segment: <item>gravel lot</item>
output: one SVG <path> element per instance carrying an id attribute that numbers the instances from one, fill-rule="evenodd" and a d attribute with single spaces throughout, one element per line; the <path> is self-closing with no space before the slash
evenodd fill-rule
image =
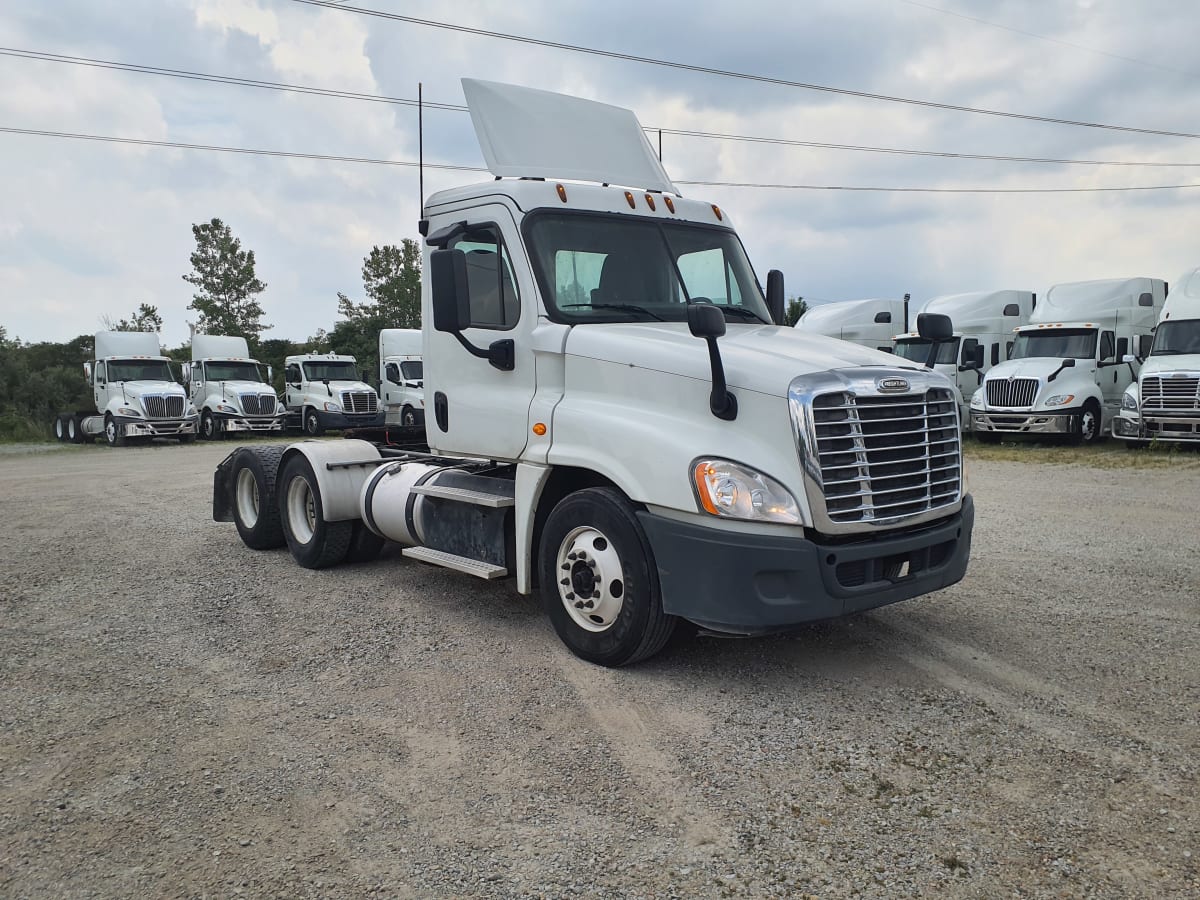
<path id="1" fill-rule="evenodd" d="M 211 470 L 232 446 L 199 445 L 0 453 L 0 502 L 6 534 L 0 578 L 0 895 L 7 897 L 145 896 L 422 897 L 1025 896 L 1197 896 L 1200 892 L 1200 528 L 1200 472 L 975 461 L 970 472 L 979 512 L 973 565 L 964 583 L 933 596 L 784 637 L 751 640 L 687 639 L 635 670 L 605 671 L 571 658 L 534 604 L 511 588 L 402 560 L 391 550 L 375 563 L 311 573 L 294 565 L 286 550 L 255 554 L 210 516 Z"/>

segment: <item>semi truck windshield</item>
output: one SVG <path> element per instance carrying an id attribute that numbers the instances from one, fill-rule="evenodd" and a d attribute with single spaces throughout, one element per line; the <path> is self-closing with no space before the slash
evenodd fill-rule
<path id="1" fill-rule="evenodd" d="M 1055 329 L 1019 333 L 1016 337 L 1009 359 L 1038 358 L 1072 358 L 1084 360 L 1094 360 L 1096 356 L 1097 331 L 1088 329 Z"/>
<path id="2" fill-rule="evenodd" d="M 569 322 L 686 321 L 688 303 L 709 302 L 726 312 L 732 321 L 769 323 L 771 319 L 762 294 L 736 233 L 726 229 L 608 215 L 544 213 L 531 216 L 525 233 L 538 280 L 552 317 Z"/>
<path id="3" fill-rule="evenodd" d="M 239 361 L 211 361 L 205 363 L 206 381 L 244 381 L 259 382 L 263 380 L 255 363 Z"/>
<path id="4" fill-rule="evenodd" d="M 355 369 L 355 363 L 347 361 L 311 361 L 303 363 L 306 380 L 311 381 L 337 380 L 344 381 L 358 381 L 358 375 Z"/>
<path id="5" fill-rule="evenodd" d="M 896 342 L 895 354 L 903 358 L 924 364 L 928 356 L 929 342 L 922 339 L 907 339 Z M 934 364 L 955 364 L 958 359 L 958 350 L 961 338 L 957 338 L 941 343 L 938 348 Z"/>
<path id="6" fill-rule="evenodd" d="M 1189 354 L 1200 354 L 1200 319 L 1163 322 L 1157 327 L 1150 356 Z"/>
<path id="7" fill-rule="evenodd" d="M 108 360 L 107 366 L 108 378 L 109 382 L 146 381 L 174 381 L 169 364 L 165 361 L 157 360 L 116 360 Z"/>

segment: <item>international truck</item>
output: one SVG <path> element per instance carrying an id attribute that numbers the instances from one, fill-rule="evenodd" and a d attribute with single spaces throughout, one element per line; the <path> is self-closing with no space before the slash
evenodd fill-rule
<path id="1" fill-rule="evenodd" d="M 1137 379 L 1137 362 L 1125 358 L 1152 330 L 1166 297 L 1167 285 L 1164 280 L 1143 277 L 1058 284 L 1052 287 L 1030 316 L 1029 324 L 1016 328 L 1010 359 L 992 368 L 970 400 L 971 428 L 982 441 L 994 441 L 1006 436 L 1056 437 L 1076 443 L 1094 441 L 1107 434 L 1120 407 L 1125 389 Z"/>
<path id="2" fill-rule="evenodd" d="M 94 359 L 84 365 L 84 372 L 93 392 L 95 411 L 76 411 L 59 413 L 54 421 L 57 440 L 88 444 L 102 435 L 109 446 L 118 447 L 131 443 L 147 442 L 156 437 L 169 437 L 186 444 L 195 438 L 198 416 L 184 389 L 176 380 L 168 358 L 161 355 L 158 335 L 150 332 L 100 331 L 94 335 Z"/>
<path id="3" fill-rule="evenodd" d="M 771 271 L 764 294 L 725 209 L 681 195 L 663 169 L 630 110 L 527 88 L 464 79 L 470 113 L 493 181 L 441 191 L 426 199 L 419 230 L 424 239 L 422 314 L 428 416 L 423 443 L 400 446 L 351 439 L 239 448 L 214 473 L 213 519 L 234 522 L 245 545 L 262 550 L 286 544 L 299 565 L 315 568 L 372 558 L 386 540 L 399 544 L 402 557 L 488 579 L 512 578 L 519 593 L 537 593 L 555 630 L 572 653 L 597 664 L 621 667 L 658 653 L 681 620 L 718 633 L 761 634 L 867 610 L 934 591 L 961 580 L 967 568 L 975 512 L 963 465 L 953 385 L 943 374 L 887 354 L 784 326 L 783 274 Z M 949 320 L 927 315 L 918 325 L 930 339 L 949 339 Z"/>
<path id="4" fill-rule="evenodd" d="M 191 341 L 191 362 L 185 365 L 184 378 L 189 387 L 189 397 L 199 413 L 199 434 L 205 440 L 217 440 L 227 434 L 240 432 L 267 433 L 282 433 L 287 414 L 270 383 L 273 376 L 271 368 L 267 366 L 265 379 L 260 362 L 251 358 L 247 342 L 243 337 L 199 334 L 194 334 Z"/>
<path id="5" fill-rule="evenodd" d="M 422 354 L 422 334 L 420 329 L 382 329 L 379 334 L 380 396 L 384 408 L 385 424 L 411 427 L 424 424 L 425 416 L 424 382 Z"/>
<path id="6" fill-rule="evenodd" d="M 944 314 L 950 318 L 954 326 L 953 339 L 939 345 L 934 367 L 955 382 L 958 392 L 960 420 L 964 429 L 969 428 L 970 420 L 968 405 L 971 397 L 983 383 L 984 376 L 994 366 L 1008 359 L 1014 340 L 1014 328 L 1027 324 L 1036 302 L 1034 292 L 1015 290 L 999 290 L 936 296 L 925 302 L 917 312 Z M 930 344 L 914 331 L 895 336 L 895 353 L 903 358 L 921 362 L 928 354 Z"/>
<path id="7" fill-rule="evenodd" d="M 327 429 L 367 428 L 383 426 L 383 411 L 380 407 L 378 393 L 360 378 L 355 357 L 330 353 L 311 353 L 285 357 L 284 404 L 289 417 L 288 426 L 298 428 L 311 437 L 320 436 Z"/>
<path id="8" fill-rule="evenodd" d="M 1113 420 L 1113 436 L 1125 440 L 1130 448 L 1154 441 L 1200 442 L 1200 268 L 1185 272 L 1165 302 L 1152 341 L 1142 338 L 1150 347 L 1139 347 L 1124 359 L 1141 364 L 1138 380 L 1125 389 L 1120 412 Z"/>
<path id="9" fill-rule="evenodd" d="M 893 337 L 908 327 L 905 317 L 905 300 L 883 298 L 838 301 L 811 307 L 793 326 L 803 333 L 824 335 L 890 353 L 893 349 Z"/>

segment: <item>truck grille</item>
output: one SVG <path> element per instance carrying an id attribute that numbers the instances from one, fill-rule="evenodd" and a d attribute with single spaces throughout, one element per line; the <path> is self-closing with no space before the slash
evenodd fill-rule
<path id="1" fill-rule="evenodd" d="M 1141 390 L 1141 400 L 1143 413 L 1178 413 L 1183 414 L 1200 411 L 1200 375 L 1187 375 L 1185 376 L 1147 376 L 1142 379 Z"/>
<path id="2" fill-rule="evenodd" d="M 242 394 L 241 399 L 242 407 L 246 415 L 253 416 L 265 416 L 274 415 L 276 408 L 276 398 L 274 394 Z"/>
<path id="3" fill-rule="evenodd" d="M 1015 378 L 1011 379 L 998 378 L 986 380 L 988 405 L 1006 408 L 1031 408 L 1037 393 L 1039 383 L 1036 378 Z"/>
<path id="4" fill-rule="evenodd" d="M 378 396 L 373 392 L 357 392 L 345 391 L 341 393 L 343 410 L 349 414 L 372 414 L 377 412 L 378 404 Z"/>
<path id="5" fill-rule="evenodd" d="M 183 414 L 185 397 L 175 395 L 143 395 L 142 400 L 147 418 L 167 419 L 180 418 Z"/>
<path id="6" fill-rule="evenodd" d="M 905 518 L 957 503 L 961 492 L 960 437 L 956 400 L 950 389 L 932 388 L 918 394 L 865 396 L 842 392 L 814 397 L 812 410 L 816 433 L 816 447 L 828 518 L 838 524 Z"/>

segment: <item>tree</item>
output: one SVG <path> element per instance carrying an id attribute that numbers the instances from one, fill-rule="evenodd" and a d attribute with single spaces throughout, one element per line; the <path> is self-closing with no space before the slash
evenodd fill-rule
<path id="1" fill-rule="evenodd" d="M 260 322 L 264 312 L 256 298 L 267 286 L 255 276 L 255 252 L 241 249 L 240 241 L 220 219 L 213 218 L 210 222 L 191 226 L 197 247 L 190 257 L 193 272 L 181 277 L 198 289 L 188 307 L 200 313 L 197 332 L 243 337 L 256 346 L 261 332 L 271 327 Z"/>
<path id="2" fill-rule="evenodd" d="M 794 326 L 799 319 L 808 311 L 809 307 L 806 301 L 801 297 L 795 297 L 788 300 L 785 312 L 785 321 L 788 326 Z"/>
<path id="3" fill-rule="evenodd" d="M 114 320 L 107 314 L 101 316 L 101 322 L 107 331 L 160 332 L 163 326 L 163 320 L 155 305 L 142 303 L 129 319 Z"/>
<path id="4" fill-rule="evenodd" d="M 368 319 L 375 332 L 383 328 L 419 328 L 421 324 L 421 252 L 416 241 L 405 238 L 398 247 L 394 245 L 375 246 L 364 260 L 362 271 L 364 291 L 371 302 L 355 303 L 342 293 L 338 293 L 338 313 L 351 322 L 364 322 Z"/>

